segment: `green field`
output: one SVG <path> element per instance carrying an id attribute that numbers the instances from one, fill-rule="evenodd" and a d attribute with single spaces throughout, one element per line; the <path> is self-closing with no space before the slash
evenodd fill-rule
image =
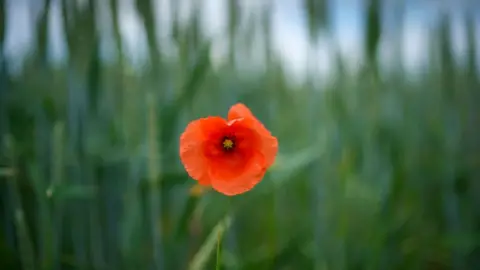
<path id="1" fill-rule="evenodd" d="M 10 270 L 91 269 L 133 270 L 154 269 L 261 269 L 296 270 L 453 269 L 457 270 L 480 269 L 480 84 L 477 60 L 474 15 L 464 14 L 468 55 L 464 62 L 457 61 L 453 52 L 450 17 L 444 16 L 431 31 L 428 66 L 413 74 L 396 58 L 386 69 L 380 62 L 379 52 L 384 26 L 380 18 L 381 2 L 373 0 L 366 7 L 362 66 L 355 73 L 349 67 L 352 63 L 338 52 L 334 52 L 336 61 L 327 79 L 320 79 L 315 61 L 308 62 L 308 75 L 304 80 L 293 76 L 272 48 L 270 13 L 267 8 L 241 26 L 235 0 L 228 1 L 228 32 L 223 38 L 230 50 L 223 62 L 215 60 L 213 42 L 201 29 L 199 12 L 182 22 L 173 15 L 170 41 L 175 50 L 166 51 L 156 37 L 159 27 L 149 0 L 132 0 L 145 35 L 146 61 L 137 66 L 126 56 L 118 12 L 119 0 L 89 0 L 83 9 L 68 0 L 47 1 L 38 14 L 31 53 L 22 61 L 0 56 L 0 269 Z M 195 181 L 188 177 L 178 157 L 178 138 L 189 121 L 209 115 L 226 116 L 229 107 L 238 102 L 245 103 L 279 140 L 279 153 L 276 162 L 259 185 L 245 194 L 229 198 L 212 190 L 198 192 Z M 305 22 L 313 44 L 330 32 L 326 1 L 305 0 Z M 54 3 L 63 2 L 59 22 L 64 30 L 69 59 L 59 64 L 50 62 L 49 32 Z M 0 0 L 0 52 L 4 51 L 6 36 L 7 1 Z M 108 33 L 98 31 L 100 1 L 111 23 Z M 255 53 L 263 54 L 263 66 L 250 67 L 240 62 Z M 109 35 L 112 41 L 108 44 L 109 60 L 102 57 L 101 35 Z M 248 45 L 255 31 L 262 38 L 261 48 Z M 202 9 L 201 4 L 192 4 L 195 9 Z"/>

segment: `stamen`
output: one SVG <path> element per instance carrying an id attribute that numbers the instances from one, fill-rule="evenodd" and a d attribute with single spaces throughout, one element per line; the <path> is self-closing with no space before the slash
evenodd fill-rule
<path id="1" fill-rule="evenodd" d="M 235 146 L 235 142 L 234 138 L 226 137 L 222 139 L 222 146 L 225 151 L 231 151 Z"/>

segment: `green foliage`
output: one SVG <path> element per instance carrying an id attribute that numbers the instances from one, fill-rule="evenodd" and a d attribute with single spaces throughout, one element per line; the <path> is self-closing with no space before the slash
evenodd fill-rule
<path id="1" fill-rule="evenodd" d="M 438 50 L 438 66 L 433 60 L 425 72 L 413 79 L 399 67 L 389 74 L 378 68 L 377 57 L 382 37 L 379 0 L 366 5 L 365 52 L 368 64 L 357 74 L 347 73 L 340 54 L 338 58 L 339 71 L 326 82 L 294 83 L 273 52 L 268 13 L 261 11 L 263 25 L 266 60 L 265 73 L 242 70 L 233 53 L 242 57 L 241 39 L 253 35 L 254 27 L 242 28 L 239 0 L 227 2 L 230 56 L 226 63 L 212 61 L 213 42 L 202 31 L 199 12 L 187 22 L 179 22 L 177 12 L 171 28 L 175 54 L 166 54 L 157 39 L 153 1 L 136 0 L 134 5 L 145 30 L 149 62 L 137 71 L 126 59 L 120 31 L 117 0 L 108 1 L 111 16 L 116 62 L 106 62 L 101 59 L 96 1 L 90 0 L 83 9 L 69 1 L 63 1 L 63 21 L 69 52 L 69 60 L 65 67 L 56 68 L 45 62 L 52 4 L 46 0 L 37 27 L 35 48 L 18 75 L 8 74 L 4 57 L 0 56 L 0 190 L 1 194 L 0 269 L 279 269 L 478 269 L 480 216 L 479 177 L 480 98 L 477 66 L 470 59 L 465 66 L 454 63 L 449 36 L 449 22 L 446 17 L 435 31 L 439 38 L 432 40 Z M 189 121 L 207 115 L 225 115 L 229 107 L 236 102 L 246 103 L 280 141 L 280 151 L 277 160 L 262 182 L 250 192 L 230 198 L 212 191 L 195 191 L 195 182 L 189 179 L 178 158 L 178 136 Z M 306 0 L 305 22 L 314 43 L 320 30 L 327 28 L 328 1 Z M 469 59 L 475 58 L 475 31 L 473 21 L 468 19 Z M 0 48 L 4 43 L 6 1 L 0 1 Z"/>

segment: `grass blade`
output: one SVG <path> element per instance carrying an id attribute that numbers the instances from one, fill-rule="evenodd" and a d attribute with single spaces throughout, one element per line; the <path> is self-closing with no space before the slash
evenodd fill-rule
<path id="1" fill-rule="evenodd" d="M 189 267 L 189 270 L 199 270 L 204 269 L 207 263 L 209 258 L 217 246 L 217 257 L 219 254 L 219 242 L 221 239 L 221 237 L 224 233 L 230 226 L 232 221 L 230 216 L 228 216 L 221 221 L 215 226 L 205 242 L 197 253 L 194 257 Z M 217 269 L 219 269 L 219 262 L 219 258 L 217 258 Z"/>

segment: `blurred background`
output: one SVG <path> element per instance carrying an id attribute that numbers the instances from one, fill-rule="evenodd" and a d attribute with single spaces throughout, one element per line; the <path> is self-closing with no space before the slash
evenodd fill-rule
<path id="1" fill-rule="evenodd" d="M 0 0 L 0 268 L 7 270 L 24 269 L 139 269 L 274 269 L 285 270 L 330 269 L 427 269 L 480 269 L 480 70 L 480 1 L 416 0 L 103 0 Z M 279 140 L 280 149 L 277 161 L 260 184 L 246 194 L 230 198 L 195 185 L 178 160 L 178 137 L 190 120 L 209 115 L 226 116 L 229 107 L 238 101 L 246 104 Z"/>

